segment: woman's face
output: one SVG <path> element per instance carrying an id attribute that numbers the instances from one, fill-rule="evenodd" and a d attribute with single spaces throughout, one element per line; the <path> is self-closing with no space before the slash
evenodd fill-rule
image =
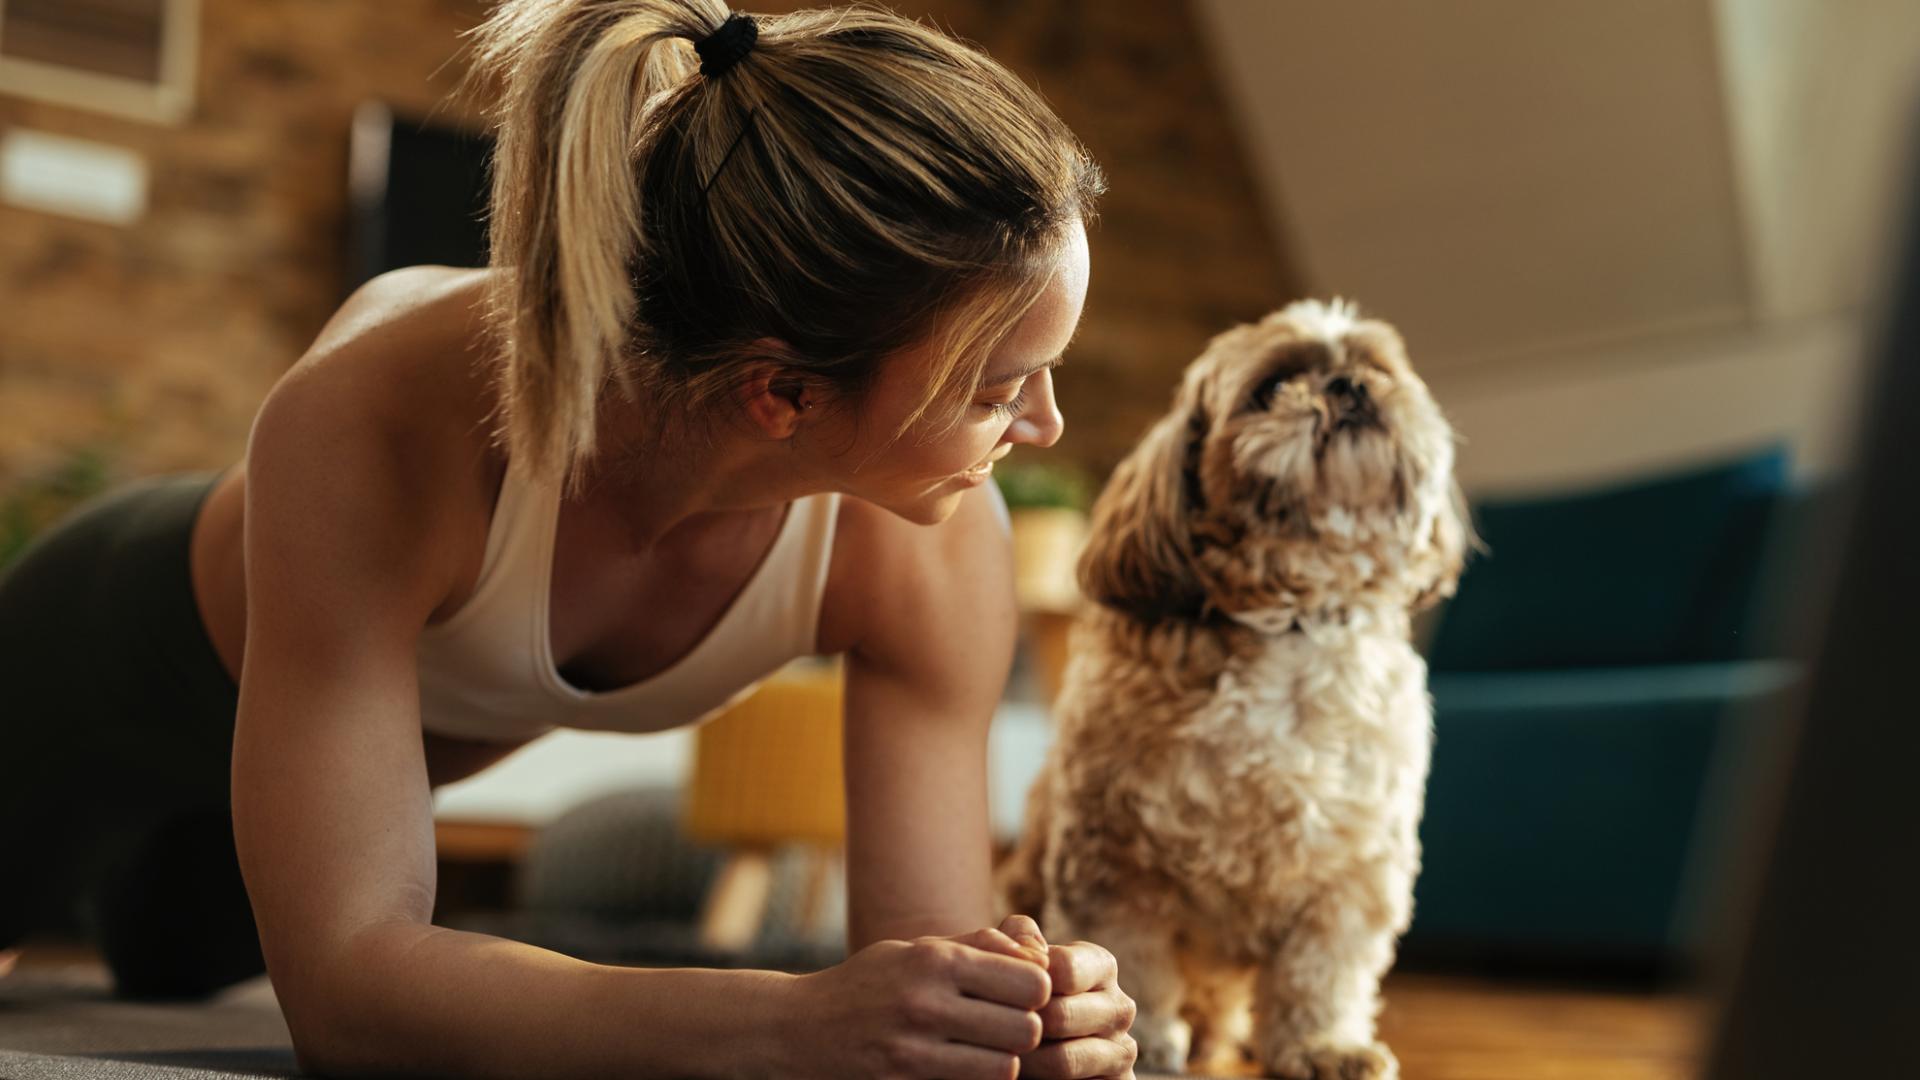
<path id="1" fill-rule="evenodd" d="M 1050 447 L 1063 431 L 1063 420 L 1054 396 L 1050 368 L 1059 364 L 1080 320 L 1088 285 L 1089 259 L 1085 229 L 1076 221 L 1048 287 L 988 359 L 979 384 L 958 421 L 947 427 L 945 417 L 925 416 L 896 440 L 890 438 L 923 394 L 930 365 L 927 345 L 896 352 L 883 363 L 855 417 L 844 419 L 845 433 L 821 433 L 830 441 L 838 435 L 852 445 L 834 458 L 845 468 L 839 478 L 841 489 L 921 524 L 934 524 L 952 515 L 964 494 L 990 481 L 992 465 L 1019 444 Z"/>

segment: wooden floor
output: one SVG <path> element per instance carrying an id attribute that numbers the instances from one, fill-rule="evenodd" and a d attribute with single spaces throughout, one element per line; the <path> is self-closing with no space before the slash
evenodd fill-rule
<path id="1" fill-rule="evenodd" d="M 1534 983 L 1444 975 L 1406 974 L 1390 976 L 1385 989 L 1386 1005 L 1380 1021 L 1380 1034 L 1401 1060 L 1405 1080 L 1687 1080 L 1697 1073 L 1701 1026 L 1707 1012 L 1702 1002 L 1683 995 L 1571 989 Z M 92 955 L 82 947 L 25 948 L 19 969 L 89 962 Z"/>
<path id="2" fill-rule="evenodd" d="M 1688 1080 L 1697 1075 L 1703 1003 L 1683 995 L 1572 989 L 1518 981 L 1421 974 L 1389 976 L 1378 1033 L 1401 1061 L 1403 1080 Z M 1220 1070 L 1214 1076 L 1259 1076 L 1252 1065 L 1238 1071 Z"/>
<path id="3" fill-rule="evenodd" d="M 1573 990 L 1450 976 L 1404 975 L 1388 979 L 1379 1035 L 1399 1056 L 1406 1080 L 1682 1080 L 1697 1074 L 1705 1005 L 1685 996 Z"/>

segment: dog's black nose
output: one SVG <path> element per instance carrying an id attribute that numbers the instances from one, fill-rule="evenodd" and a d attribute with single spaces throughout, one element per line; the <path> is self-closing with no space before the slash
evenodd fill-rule
<path id="1" fill-rule="evenodd" d="M 1337 428 L 1363 427 L 1372 425 L 1378 416 L 1365 384 L 1344 376 L 1336 376 L 1328 381 L 1326 388 L 1327 399 L 1334 413 Z"/>

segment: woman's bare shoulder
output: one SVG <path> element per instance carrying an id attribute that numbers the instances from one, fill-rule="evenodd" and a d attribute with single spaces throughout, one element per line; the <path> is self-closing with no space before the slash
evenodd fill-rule
<path id="1" fill-rule="evenodd" d="M 355 471 L 354 489 L 365 494 L 357 513 L 381 516 L 369 525 L 394 526 L 397 533 L 437 552 L 436 561 L 450 567 L 456 584 L 476 570 L 505 462 L 491 442 L 491 371 L 481 311 L 487 272 L 439 267 L 412 267 L 379 275 L 356 290 L 329 319 L 305 354 L 278 381 L 262 406 L 249 442 L 247 475 L 252 478 L 260 440 L 270 437 L 281 450 L 272 473 L 276 483 L 304 492 L 326 490 L 344 464 Z M 288 446 L 314 447 L 314 452 L 288 456 Z"/>
<path id="2" fill-rule="evenodd" d="M 491 407 L 489 348 L 483 313 L 488 270 L 417 265 L 382 273 L 356 289 L 321 329 L 311 347 L 281 381 L 319 380 L 340 388 L 339 399 L 358 402 L 360 416 L 398 423 L 406 431 L 440 426 L 434 421 L 477 422 Z"/>
<path id="3" fill-rule="evenodd" d="M 379 443 L 390 460 L 410 463 L 409 486 L 491 506 L 485 487 L 505 466 L 492 443 L 493 368 L 483 314 L 487 271 L 421 265 L 381 274 L 356 289 L 324 324 L 310 347 L 271 389 L 254 424 L 294 418 L 311 434 Z"/>

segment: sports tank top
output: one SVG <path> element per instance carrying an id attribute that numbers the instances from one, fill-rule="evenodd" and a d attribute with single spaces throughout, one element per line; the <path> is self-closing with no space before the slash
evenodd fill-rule
<path id="1" fill-rule="evenodd" d="M 640 682 L 600 693 L 568 684 L 556 669 L 549 633 L 552 565 L 561 493 L 559 482 L 537 483 L 510 457 L 491 521 L 481 571 L 469 600 L 444 622 L 424 626 L 416 647 L 423 728 L 447 736 L 490 741 L 523 741 L 559 727 L 647 733 L 703 721 L 750 693 L 761 680 L 792 659 L 815 653 L 818 618 L 830 562 L 838 504 L 836 492 L 793 500 L 761 564 L 707 635 L 670 667 Z"/>

